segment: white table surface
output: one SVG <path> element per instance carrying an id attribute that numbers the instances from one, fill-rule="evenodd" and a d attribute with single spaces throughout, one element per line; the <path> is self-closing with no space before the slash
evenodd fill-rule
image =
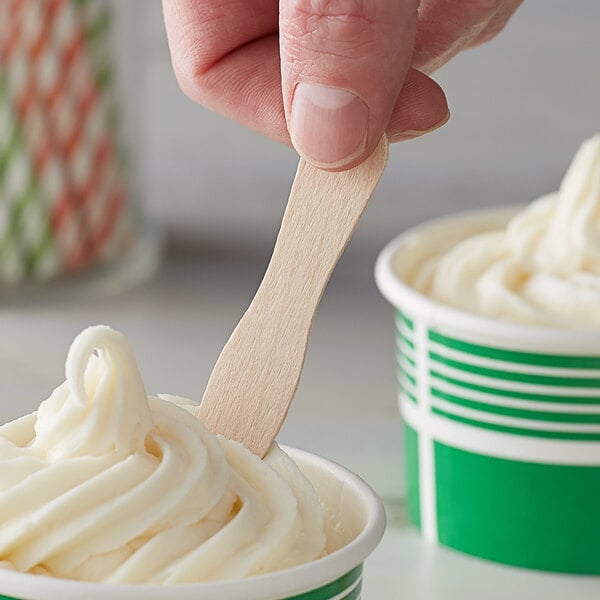
<path id="1" fill-rule="evenodd" d="M 531 600 L 590 600 L 600 598 L 600 578 L 565 577 L 502 567 L 424 544 L 406 520 L 403 501 L 400 423 L 395 406 L 392 312 L 376 291 L 371 276 L 371 259 L 358 259 L 350 254 L 342 262 L 323 301 L 314 328 L 301 386 L 279 440 L 331 457 L 358 472 L 382 495 L 388 510 L 389 526 L 383 542 L 367 563 L 363 599 L 368 600 Z M 84 302 L 60 302 L 0 307 L 0 418 L 6 421 L 33 409 L 63 380 L 64 357 L 70 341 L 86 325 L 105 322 L 124 332 L 131 340 L 149 393 L 168 392 L 199 399 L 215 358 L 254 291 L 267 257 L 250 251 L 226 252 L 218 248 L 176 248 L 155 280 L 120 297 Z"/>

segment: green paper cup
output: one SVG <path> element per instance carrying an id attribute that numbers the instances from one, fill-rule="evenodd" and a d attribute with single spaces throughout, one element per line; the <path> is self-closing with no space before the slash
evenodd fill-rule
<path id="1" fill-rule="evenodd" d="M 0 570 L 0 600 L 144 600 L 360 600 L 363 574 L 363 563 L 379 543 L 385 528 L 385 514 L 382 503 L 370 487 L 357 476 L 337 464 L 300 450 L 283 447 L 313 484 L 329 516 L 326 526 L 327 546 L 328 555 L 316 561 L 297 567 L 265 575 L 232 581 L 161 586 L 153 585 L 120 585 L 77 582 L 4 570 Z M 350 543 L 342 546 L 336 524 L 341 523 L 356 536 Z"/>
<path id="2" fill-rule="evenodd" d="M 412 229 L 392 241 L 379 256 L 376 267 L 377 285 L 396 310 L 399 406 L 404 420 L 408 501 L 410 517 L 426 539 L 486 559 L 517 566 L 568 573 L 600 575 L 600 333 L 519 325 L 466 313 L 441 304 L 415 291 L 407 284 L 423 261 L 470 235 L 503 227 L 515 210 L 502 209 L 443 218 Z"/>

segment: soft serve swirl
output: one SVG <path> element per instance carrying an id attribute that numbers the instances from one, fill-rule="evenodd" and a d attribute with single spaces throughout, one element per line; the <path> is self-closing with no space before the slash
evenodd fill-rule
<path id="1" fill-rule="evenodd" d="M 464 310 L 504 319 L 536 325 L 579 328 L 600 327 L 600 134 L 582 143 L 557 192 L 542 197 L 512 219 L 505 230 L 493 231 L 467 238 L 442 255 L 433 257 L 423 265 L 413 283 L 416 288 L 437 300 Z"/>
<path id="2" fill-rule="evenodd" d="M 5 568 L 80 580 L 131 583 L 181 583 L 245 577 L 309 562 L 323 554 L 325 545 L 323 513 L 314 489 L 292 460 L 275 445 L 263 462 L 238 443 L 214 436 L 193 415 L 193 406 L 186 400 L 167 396 L 147 397 L 132 350 L 123 335 L 103 325 L 85 329 L 72 343 L 66 363 L 66 382 L 59 386 L 37 411 L 0 427 L 0 560 Z"/>

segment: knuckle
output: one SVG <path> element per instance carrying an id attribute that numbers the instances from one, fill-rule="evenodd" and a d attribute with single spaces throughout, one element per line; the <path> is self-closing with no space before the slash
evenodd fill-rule
<path id="1" fill-rule="evenodd" d="M 307 35 L 334 36 L 334 38 L 348 38 L 357 34 L 361 34 L 373 24 L 365 8 L 365 2 L 361 0 L 293 0 L 292 5 L 291 18 L 295 29 L 299 35 Z"/>
<path id="2" fill-rule="evenodd" d="M 202 95 L 203 89 L 203 77 L 202 64 L 192 52 L 183 52 L 173 57 L 173 68 L 176 79 L 180 87 L 184 94 L 197 102 Z"/>
<path id="3" fill-rule="evenodd" d="M 366 0 L 292 0 L 292 8 L 298 12 L 310 15 L 315 15 L 325 17 L 348 16 L 361 16 L 366 13 L 367 5 Z"/>
<path id="4" fill-rule="evenodd" d="M 282 34 L 292 51 L 297 50 L 303 53 L 312 50 L 328 54 L 337 54 L 343 56 L 355 54 L 357 50 L 368 47 L 372 41 L 372 33 L 374 26 L 381 26 L 376 17 L 375 11 L 369 9 L 370 2 L 363 0 L 293 0 L 283 28 Z"/>
<path id="5" fill-rule="evenodd" d="M 170 43 L 173 68 L 178 83 L 184 93 L 191 98 L 197 101 L 202 97 L 207 73 L 219 57 L 219 38 L 215 33 L 218 29 L 218 23 L 213 23 L 208 19 L 202 22 L 201 28 L 196 22 L 188 27 L 181 26 Z"/>
<path id="6" fill-rule="evenodd" d="M 203 86 L 201 80 L 201 78 L 190 75 L 189 71 L 180 69 L 175 66 L 174 71 L 177 82 L 181 90 L 187 97 L 196 102 L 202 102 L 203 92 Z"/>

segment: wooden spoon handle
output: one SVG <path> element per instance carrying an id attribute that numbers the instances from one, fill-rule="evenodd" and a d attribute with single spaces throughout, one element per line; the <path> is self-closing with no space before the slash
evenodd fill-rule
<path id="1" fill-rule="evenodd" d="M 299 381 L 311 327 L 317 307 L 330 276 L 350 238 L 383 172 L 387 159 L 388 144 L 384 137 L 373 154 L 362 164 L 348 171 L 338 173 L 324 172 L 301 159 L 271 260 L 255 297 L 225 346 L 211 374 L 199 411 L 199 417 L 211 431 L 241 442 L 261 458 L 268 452 L 285 418 Z"/>

